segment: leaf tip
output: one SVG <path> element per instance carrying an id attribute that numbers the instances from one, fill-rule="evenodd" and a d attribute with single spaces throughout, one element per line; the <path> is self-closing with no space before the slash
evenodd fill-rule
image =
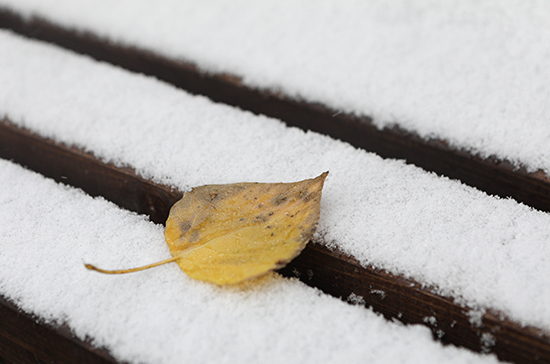
<path id="1" fill-rule="evenodd" d="M 321 184 L 321 189 L 322 187 L 323 186 L 327 176 L 328 176 L 329 172 L 330 171 L 326 171 L 324 172 L 318 176 L 310 180 L 316 182 L 320 182 Z"/>

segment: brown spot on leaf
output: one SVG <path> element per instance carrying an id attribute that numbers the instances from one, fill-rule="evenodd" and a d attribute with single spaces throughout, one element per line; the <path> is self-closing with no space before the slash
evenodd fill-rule
<path id="1" fill-rule="evenodd" d="M 278 196 L 273 200 L 272 204 L 276 206 L 277 206 L 287 201 L 287 196 Z"/>
<path id="2" fill-rule="evenodd" d="M 309 193 L 307 196 L 305 196 L 303 200 L 307 203 L 308 202 L 314 198 L 315 198 L 316 193 L 314 192 Z"/>
<path id="3" fill-rule="evenodd" d="M 269 219 L 266 216 L 262 215 L 257 215 L 255 218 L 256 221 L 266 222 Z"/>
<path id="4" fill-rule="evenodd" d="M 187 233 L 191 227 L 191 224 L 187 221 L 182 221 L 180 225 L 180 229 L 183 236 L 184 233 Z"/>

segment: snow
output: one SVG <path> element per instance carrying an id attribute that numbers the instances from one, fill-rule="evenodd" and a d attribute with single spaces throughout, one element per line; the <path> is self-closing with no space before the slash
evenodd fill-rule
<path id="1" fill-rule="evenodd" d="M 433 341 L 429 329 L 417 325 L 407 327 L 387 320 L 360 306 L 352 306 L 297 281 L 274 275 L 243 288 L 223 288 L 190 279 L 174 263 L 148 271 L 121 276 L 102 275 L 85 269 L 82 262 L 98 262 L 116 267 L 145 263 L 169 256 L 169 250 L 164 242 L 162 226 L 155 225 L 142 216 L 123 210 L 101 198 L 92 198 L 81 191 L 61 185 L 5 160 L 0 161 L 0 293 L 24 309 L 51 323 L 66 323 L 79 338 L 92 340 L 95 345 L 107 348 L 114 357 L 124 362 L 175 363 L 187 362 L 198 363 L 360 363 L 373 361 L 379 363 L 497 363 L 495 356 L 485 356 L 450 346 L 446 347 Z"/>
<path id="2" fill-rule="evenodd" d="M 201 184 L 244 182 L 289 182 L 316 176 L 330 170 L 323 192 L 320 222 L 316 239 L 356 257 L 363 265 L 371 265 L 410 277 L 480 311 L 490 308 L 498 310 L 519 323 L 550 330 L 550 229 L 550 216 L 512 201 L 492 197 L 474 189 L 395 160 L 384 160 L 374 155 L 321 135 L 287 127 L 279 121 L 213 103 L 205 98 L 192 96 L 152 78 L 134 74 L 42 43 L 27 40 L 4 31 L 0 35 L 0 112 L 19 125 L 42 135 L 92 152 L 103 160 L 133 167 L 141 176 L 185 190 Z M 156 260 L 160 256 L 140 249 L 140 261 L 131 258 L 122 246 L 112 245 L 108 256 L 93 262 L 132 266 Z M 12 239 L 19 239 L 19 234 L 11 232 Z M 146 235 L 134 240 L 147 240 Z"/>
<path id="3" fill-rule="evenodd" d="M 550 54 L 550 3 L 544 0 L 422 1 L 338 1 L 244 0 L 228 2 L 220 0 L 201 1 L 161 0 L 155 2 L 130 0 L 109 1 L 85 0 L 0 0 L 0 4 L 29 16 L 37 15 L 78 31 L 88 31 L 114 41 L 150 50 L 175 59 L 193 62 L 205 71 L 227 73 L 241 77 L 246 85 L 282 91 L 293 97 L 322 103 L 342 112 L 371 116 L 378 127 L 398 125 L 423 137 L 444 139 L 452 145 L 486 157 L 493 155 L 527 167 L 531 172 L 541 169 L 550 175 L 550 105 L 550 69 L 547 65 Z"/>

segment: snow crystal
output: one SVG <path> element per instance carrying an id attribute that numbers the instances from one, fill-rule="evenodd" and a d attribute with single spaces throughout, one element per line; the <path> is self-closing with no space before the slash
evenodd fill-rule
<path id="1" fill-rule="evenodd" d="M 492 347 L 496 345 L 496 340 L 494 336 L 491 334 L 486 332 L 481 335 L 480 341 L 483 353 L 484 352 L 489 352 L 491 348 Z"/>
<path id="2" fill-rule="evenodd" d="M 424 322 L 434 327 L 437 327 L 437 320 L 435 316 L 426 316 L 428 317 L 424 317 L 423 320 Z"/>
<path id="3" fill-rule="evenodd" d="M 362 296 L 359 296 L 354 293 L 352 293 L 348 296 L 347 301 L 355 305 L 365 305 L 366 303 L 366 302 Z"/>

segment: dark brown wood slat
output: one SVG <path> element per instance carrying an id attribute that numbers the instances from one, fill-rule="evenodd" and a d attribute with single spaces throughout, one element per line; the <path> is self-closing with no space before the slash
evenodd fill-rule
<path id="1" fill-rule="evenodd" d="M 517 363 L 550 362 L 550 334 L 534 328 L 524 328 L 491 312 L 483 315 L 481 324 L 477 326 L 470 323 L 470 309 L 454 303 L 452 299 L 439 296 L 415 282 L 372 267 L 363 267 L 356 260 L 337 251 L 332 251 L 317 242 L 309 244 L 300 256 L 279 272 L 286 276 L 296 276 L 307 284 L 320 289 L 329 294 L 346 300 L 352 293 L 364 300 L 364 305 L 371 307 L 388 318 L 397 319 L 407 324 L 420 323 L 430 327 L 435 337 L 446 343 L 450 343 L 477 351 L 495 352 L 500 359 Z M 78 187 L 93 195 L 101 195 L 124 208 L 148 215 L 157 223 L 164 222 L 172 204 L 182 196 L 181 192 L 175 191 L 168 187 L 155 184 L 138 176 L 129 168 L 119 168 L 102 162 L 92 155 L 38 136 L 17 127 L 6 120 L 0 123 L 0 157 L 12 160 L 58 181 Z M 480 340 L 483 334 L 491 334 L 495 340 L 495 346 L 484 347 Z M 25 337 L 17 339 L 25 343 Z"/>
<path id="2" fill-rule="evenodd" d="M 467 152 L 451 148 L 442 140 L 426 140 L 396 127 L 379 130 L 368 117 L 359 118 L 337 112 L 321 105 L 294 100 L 286 96 L 265 90 L 252 89 L 243 85 L 237 77 L 220 74 L 205 74 L 192 64 L 166 58 L 146 50 L 111 43 L 92 34 L 66 29 L 39 18 L 24 19 L 14 12 L 0 8 L 0 28 L 10 29 L 25 36 L 50 42 L 136 72 L 154 76 L 192 93 L 204 95 L 213 100 L 242 108 L 246 110 L 280 119 L 289 125 L 318 132 L 350 143 L 355 146 L 388 158 L 399 158 L 428 170 L 463 182 L 491 194 L 512 198 L 543 211 L 550 211 L 550 178 L 542 172 L 530 173 L 523 169 L 514 169 L 511 163 L 493 158 L 483 159 Z"/>
<path id="3" fill-rule="evenodd" d="M 117 362 L 104 350 L 93 348 L 90 344 L 74 338 L 66 327 L 60 326 L 54 328 L 38 322 L 31 316 L 22 312 L 14 305 L 0 296 L 0 364 L 3 358 L 7 363 L 30 363 L 34 364 L 49 363 L 61 363 L 72 364 L 76 363 L 89 364 L 106 364 Z"/>
<path id="4" fill-rule="evenodd" d="M 118 168 L 111 164 L 106 164 L 91 155 L 80 150 L 56 143 L 51 140 L 42 138 L 28 131 L 19 128 L 4 120 L 0 120 L 0 158 L 9 159 L 59 182 L 80 188 L 93 196 L 102 196 L 108 200 L 114 201 L 120 206 L 129 210 L 148 215 L 151 221 L 158 223 L 164 223 L 167 219 L 169 210 L 173 203 L 182 197 L 182 193 L 174 191 L 167 187 L 160 186 L 138 176 L 129 168 Z"/>

